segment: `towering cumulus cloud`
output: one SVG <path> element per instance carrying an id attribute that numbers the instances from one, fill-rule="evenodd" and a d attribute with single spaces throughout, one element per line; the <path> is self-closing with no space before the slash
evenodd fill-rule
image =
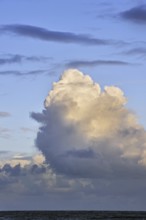
<path id="1" fill-rule="evenodd" d="M 58 82 L 53 84 L 53 87 L 46 98 L 44 104 L 45 109 L 40 113 L 32 113 L 31 116 L 41 124 L 36 140 L 36 146 L 43 154 L 50 165 L 55 172 L 69 176 L 92 178 L 113 177 L 128 177 L 130 172 L 134 176 L 138 176 L 145 172 L 146 158 L 146 133 L 143 127 L 138 123 L 135 115 L 125 107 L 126 99 L 121 89 L 113 86 L 105 86 L 104 91 L 101 91 L 100 85 L 96 83 L 88 76 L 75 69 L 71 69 L 66 71 L 65 71 Z"/>

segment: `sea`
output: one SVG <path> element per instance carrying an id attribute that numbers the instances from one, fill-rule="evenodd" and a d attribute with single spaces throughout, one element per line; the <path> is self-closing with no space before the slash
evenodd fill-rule
<path id="1" fill-rule="evenodd" d="M 142 220 L 146 220 L 146 212 L 128 211 L 0 211 L 0 220 L 97 220 L 105 220 L 103 219 L 109 220 L 113 219 L 115 220 L 122 219 L 133 220 L 131 219 Z"/>

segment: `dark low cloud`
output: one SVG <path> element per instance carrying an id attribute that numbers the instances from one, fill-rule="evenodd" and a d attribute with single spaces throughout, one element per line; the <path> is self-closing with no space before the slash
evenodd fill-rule
<path id="1" fill-rule="evenodd" d="M 122 18 L 136 23 L 145 24 L 146 22 L 146 5 L 141 5 L 143 6 L 137 6 L 127 10 L 120 13 L 120 17 L 122 17 Z"/>
<path id="2" fill-rule="evenodd" d="M 1 174 L 3 172 L 13 176 L 19 176 L 21 171 L 21 169 L 20 164 L 17 164 L 17 165 L 13 167 L 9 164 L 5 164 L 0 170 Z"/>
<path id="3" fill-rule="evenodd" d="M 134 169 L 132 173 L 128 171 L 130 167 L 127 167 L 127 177 L 120 176 L 122 173 L 122 169 L 117 175 L 117 177 L 113 176 L 110 179 L 109 176 L 104 176 L 98 175 L 97 178 L 93 178 L 71 177 L 54 173 L 50 166 L 45 163 L 45 161 L 38 164 L 36 159 L 34 162 L 33 158 L 28 158 L 29 163 L 24 165 L 22 162 L 23 155 L 16 155 L 15 157 L 21 158 L 14 165 L 13 158 L 3 162 L 0 166 L 0 205 L 2 210 L 9 209 L 13 210 L 42 209 L 42 210 L 47 209 L 67 209 L 69 210 L 74 209 L 79 210 L 83 209 L 100 210 L 104 209 L 109 210 L 132 210 L 145 208 L 146 197 L 145 188 L 146 183 L 145 170 L 141 173 L 137 173 L 137 169 Z M 82 149 L 71 151 L 67 155 L 72 162 L 72 158 L 87 159 L 86 163 L 90 159 L 94 160 L 93 153 L 91 149 L 88 150 Z M 74 163 L 72 164 L 77 167 L 75 168 L 80 169 L 80 167 Z M 115 170 L 119 171 L 119 167 L 115 166 Z M 87 171 L 89 166 L 85 164 Z M 102 162 L 99 166 L 103 166 Z M 92 175 L 92 170 L 89 171 Z"/>
<path id="4" fill-rule="evenodd" d="M 52 172 L 48 166 L 44 163 L 39 164 L 34 162 L 34 161 L 27 160 L 28 164 L 24 164 L 22 158 L 20 158 L 20 160 L 13 162 L 13 160 L 3 161 L 1 161 L 0 168 L 0 196 L 4 191 L 7 198 L 8 195 L 7 192 L 13 193 L 19 195 L 26 195 L 28 192 L 29 196 L 31 194 L 37 195 L 41 193 L 39 192 L 47 192 L 47 188 L 50 186 L 49 181 L 50 181 L 52 185 Z M 19 182 L 18 180 L 19 177 Z"/>
<path id="5" fill-rule="evenodd" d="M 5 164 L 0 169 L 0 173 L 5 173 L 6 175 L 17 176 L 25 176 L 29 174 L 41 174 L 45 173 L 47 168 L 46 169 L 45 165 L 41 164 L 43 165 L 34 164 L 25 166 L 26 167 L 21 167 L 21 165 L 19 163 L 14 166 L 10 165 L 12 164 L 7 163 Z"/>
<path id="6" fill-rule="evenodd" d="M 108 45 L 114 43 L 110 40 L 107 40 L 95 38 L 91 36 L 84 34 L 77 34 L 69 32 L 54 31 L 39 27 L 29 25 L 13 24 L 11 25 L 4 25 L 0 26 L 0 34 L 12 34 L 20 36 L 32 38 L 41 40 L 46 41 L 66 43 L 71 43 L 89 45 Z"/>
<path id="7" fill-rule="evenodd" d="M 74 67 L 72 68 L 76 67 L 74 68 L 85 67 L 91 67 L 102 66 L 113 65 L 111 66 L 119 65 L 124 66 L 131 65 L 131 63 L 123 61 L 115 60 L 93 60 L 89 61 L 85 60 L 87 61 L 83 60 L 72 60 L 74 61 L 70 61 L 65 64 L 67 68 L 68 67 L 70 68 Z"/>
<path id="8" fill-rule="evenodd" d="M 92 149 L 89 149 L 85 150 L 71 150 L 66 153 L 65 156 L 68 156 L 80 158 L 93 158 L 91 159 L 95 158 L 94 151 L 93 153 Z"/>
<path id="9" fill-rule="evenodd" d="M 45 164 L 41 164 L 31 163 L 22 167 L 18 162 L 16 165 L 12 165 L 11 162 L 5 162 L 0 168 L 0 195 L 1 199 L 0 201 L 1 209 L 5 210 L 10 208 L 12 210 L 35 209 L 52 209 L 67 209 L 69 210 L 74 209 L 79 210 L 83 209 L 100 210 L 104 209 L 111 210 L 132 210 L 145 208 L 146 195 L 145 190 L 146 179 L 144 175 L 138 176 L 141 178 L 114 178 L 108 179 L 105 175 L 105 178 L 90 178 L 70 178 L 63 175 L 58 175 L 51 170 L 50 167 Z"/>
<path id="10" fill-rule="evenodd" d="M 26 61 L 35 62 L 41 62 L 50 60 L 50 58 L 49 57 L 37 56 L 26 56 L 18 54 L 8 54 L 6 55 L 1 55 L 0 58 L 0 65 L 10 64 L 21 63 Z"/>
<path id="11" fill-rule="evenodd" d="M 0 111 L 0 118 L 3 118 L 11 116 L 12 115 L 8 112 L 6 112 Z"/>

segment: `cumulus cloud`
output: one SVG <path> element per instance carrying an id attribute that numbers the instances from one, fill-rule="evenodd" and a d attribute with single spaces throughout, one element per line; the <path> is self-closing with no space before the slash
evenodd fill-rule
<path id="1" fill-rule="evenodd" d="M 11 152 L 4 151 L 0 151 L 0 154 L 3 154 L 3 157 L 1 157 L 0 164 L 1 169 L 5 164 L 9 164 L 12 167 L 14 167 L 19 164 L 21 167 L 25 167 L 25 166 L 34 164 L 41 165 L 45 163 L 45 159 L 43 155 L 41 154 L 37 154 L 33 156 L 25 154 L 19 153 L 15 154 Z M 5 157 L 4 155 L 5 153 Z"/>
<path id="2" fill-rule="evenodd" d="M 41 124 L 36 140 L 36 146 L 43 154 L 55 173 L 82 178 L 130 178 L 142 177 L 146 170 L 145 165 L 146 167 L 146 133 L 143 127 L 138 122 L 134 113 L 127 109 L 125 105 L 127 101 L 122 90 L 120 88 L 113 86 L 105 86 L 103 91 L 101 90 L 100 85 L 95 82 L 88 76 L 75 69 L 71 69 L 64 72 L 59 81 L 53 84 L 53 87 L 46 98 L 44 104 L 44 110 L 40 113 L 32 113 L 31 116 Z"/>
<path id="3" fill-rule="evenodd" d="M 9 193 L 14 195 L 12 196 L 19 195 L 36 195 L 47 192 L 52 184 L 55 178 L 55 176 L 51 170 L 51 168 L 46 164 L 45 163 L 44 158 L 41 154 L 33 157 L 27 157 L 23 155 L 16 155 L 13 157 L 6 160 L 1 160 L 0 169 L 0 195 L 6 194 L 5 195 L 7 200 L 7 198 Z"/>

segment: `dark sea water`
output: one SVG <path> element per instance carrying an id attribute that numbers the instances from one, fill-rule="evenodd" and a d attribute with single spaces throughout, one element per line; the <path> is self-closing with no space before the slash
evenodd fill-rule
<path id="1" fill-rule="evenodd" d="M 129 219 L 146 220 L 146 212 L 130 212 L 110 211 L 4 211 L 6 212 L 1 211 L 0 214 L 0 220 L 97 220 L 95 219 L 100 220 L 106 219 L 108 220 L 112 219 L 116 220 L 121 219 Z"/>

